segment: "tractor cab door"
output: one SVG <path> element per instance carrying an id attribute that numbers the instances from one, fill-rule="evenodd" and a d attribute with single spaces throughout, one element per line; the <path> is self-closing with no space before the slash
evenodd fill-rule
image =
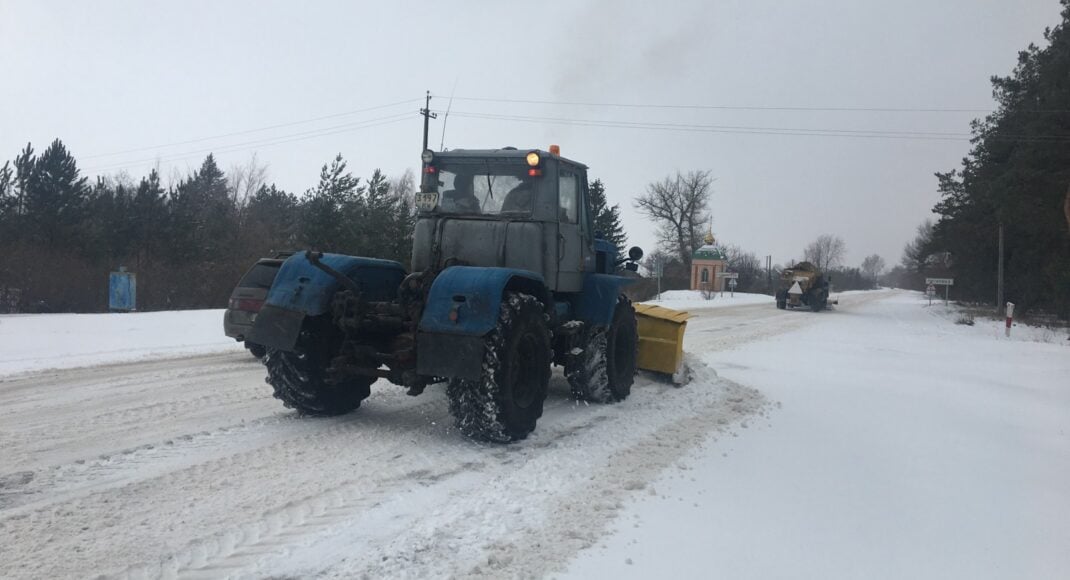
<path id="1" fill-rule="evenodd" d="M 580 169 L 561 163 L 558 174 L 558 276 L 556 290 L 562 292 L 579 292 L 583 287 L 585 273 L 594 271 L 594 261 L 593 232 L 591 228 L 591 217 L 587 208 L 587 185 L 585 172 Z"/>

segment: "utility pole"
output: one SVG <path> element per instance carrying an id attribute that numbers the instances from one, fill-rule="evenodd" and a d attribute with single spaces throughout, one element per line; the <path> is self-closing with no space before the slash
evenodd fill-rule
<path id="1" fill-rule="evenodd" d="M 997 314 L 1002 314 L 1004 311 L 1004 290 L 1003 286 L 1004 276 L 1004 231 L 1002 222 L 1000 222 L 998 228 L 998 252 L 997 285 Z"/>
<path id="2" fill-rule="evenodd" d="M 767 289 L 772 291 L 771 270 L 771 255 L 767 255 L 766 258 L 767 280 Z"/>
<path id="3" fill-rule="evenodd" d="M 419 111 L 424 118 L 423 135 L 423 144 L 421 152 L 426 151 L 428 147 L 429 120 L 437 118 L 437 114 L 432 112 L 429 110 L 430 96 L 429 89 L 426 94 L 425 107 Z"/>

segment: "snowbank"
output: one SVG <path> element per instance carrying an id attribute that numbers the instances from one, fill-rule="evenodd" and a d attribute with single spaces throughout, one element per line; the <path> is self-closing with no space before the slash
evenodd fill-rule
<path id="1" fill-rule="evenodd" d="M 222 324 L 224 310 L 220 309 L 137 313 L 0 315 L 0 376 L 57 368 L 70 368 L 159 357 L 172 357 L 242 349 L 242 345 L 224 335 Z"/>
<path id="2" fill-rule="evenodd" d="M 726 291 L 723 296 L 719 294 L 713 294 L 710 300 L 705 299 L 701 291 L 683 290 L 661 292 L 661 299 L 650 300 L 644 302 L 675 309 L 723 308 L 755 304 L 774 304 L 773 296 L 737 292 L 733 295 Z"/>

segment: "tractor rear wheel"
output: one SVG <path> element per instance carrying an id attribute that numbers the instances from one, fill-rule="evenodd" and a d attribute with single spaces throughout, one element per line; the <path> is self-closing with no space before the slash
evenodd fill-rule
<path id="1" fill-rule="evenodd" d="M 509 292 L 503 298 L 497 325 L 486 337 L 482 366 L 484 375 L 478 380 L 451 379 L 447 388 L 450 411 L 463 434 L 474 439 L 502 443 L 523 439 L 534 429 L 538 418 L 541 417 L 550 379 L 552 356 L 550 336 L 542 303 L 531 295 Z"/>
<path id="2" fill-rule="evenodd" d="M 818 312 L 822 310 L 825 306 L 827 298 L 823 293 L 814 293 L 810 298 L 810 305 L 812 312 Z"/>
<path id="3" fill-rule="evenodd" d="M 583 353 L 573 357 L 566 366 L 565 373 L 574 394 L 578 399 L 602 403 L 609 403 L 623 400 L 629 396 L 637 367 L 638 341 L 637 326 L 634 308 L 626 297 L 620 296 L 609 328 L 596 328 L 589 333 Z"/>
<path id="4" fill-rule="evenodd" d="M 370 386 L 376 379 L 372 377 L 353 377 L 337 383 L 328 383 L 326 371 L 341 342 L 338 333 L 329 320 L 314 319 L 307 322 L 298 339 L 295 352 L 291 352 L 268 348 L 262 360 L 268 371 L 266 382 L 272 385 L 275 398 L 280 399 L 286 407 L 294 409 L 305 415 L 324 416 L 341 415 L 357 409 L 363 400 L 370 395 Z"/>

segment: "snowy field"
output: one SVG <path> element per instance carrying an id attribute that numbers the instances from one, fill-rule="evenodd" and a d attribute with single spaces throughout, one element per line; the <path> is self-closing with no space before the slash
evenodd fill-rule
<path id="1" fill-rule="evenodd" d="M 0 315 L 0 376 L 39 370 L 69 368 L 163 357 L 172 357 L 242 349 L 241 345 L 223 334 L 223 310 L 192 310 L 182 311 L 135 313 Z"/>
<path id="2" fill-rule="evenodd" d="M 300 418 L 271 397 L 261 365 L 222 334 L 219 311 L 78 317 L 78 330 L 54 315 L 0 317 L 0 374 L 64 368 L 0 379 L 0 578 L 243 578 L 608 577 L 631 578 L 1067 578 L 1070 572 L 1070 342 L 1058 332 L 1018 327 L 1008 341 L 995 320 L 960 327 L 942 306 L 929 308 L 916 292 L 846 293 L 830 312 L 779 311 L 768 296 L 691 306 L 686 347 L 697 378 L 679 389 L 640 375 L 629 400 L 612 406 L 576 404 L 558 372 L 537 430 L 527 441 L 505 446 L 470 443 L 454 430 L 440 386 L 414 398 L 381 380 L 361 409 L 342 418 Z M 71 366 L 128 361 L 83 369 Z"/>

